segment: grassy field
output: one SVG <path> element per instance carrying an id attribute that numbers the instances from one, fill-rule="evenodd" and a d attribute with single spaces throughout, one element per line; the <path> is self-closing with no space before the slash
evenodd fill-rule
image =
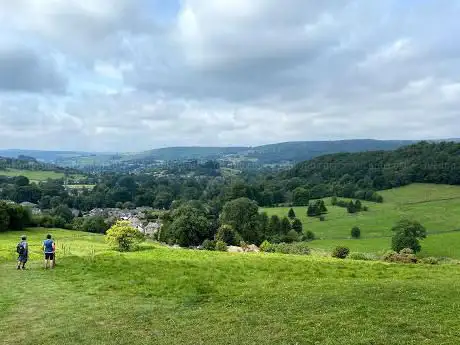
<path id="1" fill-rule="evenodd" d="M 6 170 L 0 170 L 0 175 L 13 177 L 16 176 L 24 176 L 28 178 L 29 180 L 34 181 L 44 181 L 48 179 L 48 178 L 52 179 L 56 179 L 63 178 L 65 173 L 61 173 L 52 171 L 36 171 L 28 170 L 12 169 L 8 169 Z"/>
<path id="2" fill-rule="evenodd" d="M 302 222 L 304 226 L 304 231 L 311 230 L 321 239 L 341 239 L 349 237 L 352 227 L 360 226 L 363 238 L 390 236 L 392 226 L 404 216 L 421 222 L 431 233 L 448 231 L 460 229 L 460 215 L 458 211 L 460 207 L 460 186 L 435 185 L 423 184 L 414 184 L 409 186 L 381 192 L 385 200 L 383 204 L 364 202 L 362 203 L 369 207 L 369 211 L 350 215 L 345 208 L 330 206 L 330 199 L 326 199 L 326 204 L 329 212 L 326 216 L 326 222 L 321 222 L 316 218 L 306 217 L 306 207 L 294 207 L 295 214 Z M 270 215 L 276 214 L 280 216 L 287 216 L 289 208 L 268 208 L 264 210 Z"/>
<path id="3" fill-rule="evenodd" d="M 52 271 L 42 270 L 38 244 L 48 231 L 28 231 L 34 254 L 28 271 L 15 271 L 12 256 L 19 233 L 0 234 L 0 253 L 7 253 L 0 265 L 0 343 L 29 345 L 126 344 L 309 344 L 343 345 L 458 344 L 460 326 L 457 321 L 460 301 L 460 268 L 454 265 L 429 266 L 421 265 L 399 265 L 370 262 L 342 261 L 325 258 L 267 254 L 237 254 L 169 249 L 149 244 L 137 253 L 120 254 L 109 251 L 100 236 L 60 230 L 49 230 L 56 238 L 58 245 L 58 267 Z"/>

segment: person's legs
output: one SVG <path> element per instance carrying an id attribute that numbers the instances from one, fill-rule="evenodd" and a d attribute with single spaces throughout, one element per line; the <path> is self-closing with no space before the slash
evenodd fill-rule
<path id="1" fill-rule="evenodd" d="M 22 262 L 22 269 L 25 270 L 25 265 L 27 261 L 27 259 L 24 259 Z"/>
<path id="2" fill-rule="evenodd" d="M 44 267 L 46 270 L 48 267 L 48 262 L 49 262 L 47 254 L 45 254 Z"/>
<path id="3" fill-rule="evenodd" d="M 18 258 L 17 269 L 20 270 L 21 266 L 21 262 Z"/>
<path id="4" fill-rule="evenodd" d="M 54 268 L 54 253 L 51 253 L 49 259 L 50 257 L 50 267 L 53 268 Z"/>

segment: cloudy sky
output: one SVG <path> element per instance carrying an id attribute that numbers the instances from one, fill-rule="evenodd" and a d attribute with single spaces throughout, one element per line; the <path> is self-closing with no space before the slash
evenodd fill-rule
<path id="1" fill-rule="evenodd" d="M 253 145 L 283 141 L 358 138 L 407 139 L 460 137 L 460 129 L 460 0 L 205 0 L 0 0 L 0 148 L 20 148 L 113 151 L 131 151 L 177 145 Z"/>

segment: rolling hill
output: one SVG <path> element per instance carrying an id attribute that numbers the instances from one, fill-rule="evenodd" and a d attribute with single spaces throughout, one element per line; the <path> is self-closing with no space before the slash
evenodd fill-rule
<path id="1" fill-rule="evenodd" d="M 15 158 L 21 155 L 32 157 L 43 162 L 54 163 L 64 166 L 112 164 L 123 162 L 179 161 L 193 159 L 210 160 L 208 159 L 218 160 L 232 158 L 242 160 L 256 161 L 260 164 L 276 164 L 288 162 L 293 163 L 302 161 L 326 154 L 342 152 L 353 152 L 383 150 L 392 150 L 415 142 L 413 141 L 405 141 L 358 139 L 356 140 L 322 141 L 307 141 L 289 142 L 251 147 L 172 147 L 161 148 L 135 153 L 94 153 L 74 151 L 50 151 L 28 150 L 0 150 L 0 156 Z"/>
<path id="2" fill-rule="evenodd" d="M 362 212 L 355 214 L 348 214 L 346 209 L 336 206 L 332 206 L 329 198 L 325 200 L 328 211 L 325 222 L 321 222 L 316 218 L 306 217 L 306 207 L 294 207 L 295 215 L 302 221 L 304 231 L 313 231 L 318 239 L 311 243 L 312 248 L 325 249 L 329 250 L 338 245 L 345 245 L 354 251 L 369 252 L 382 252 L 391 248 L 391 229 L 396 222 L 402 218 L 417 220 L 425 226 L 428 232 L 428 238 L 422 242 L 422 256 L 447 256 L 460 259 L 460 217 L 457 212 L 460 207 L 460 186 L 424 184 L 413 184 L 408 186 L 378 192 L 384 197 L 385 202 L 381 204 L 369 202 L 363 204 L 369 207 L 369 212 Z M 264 208 L 269 216 L 276 214 L 281 217 L 287 216 L 289 208 Z M 355 225 L 361 228 L 361 239 L 357 240 L 350 239 L 350 232 Z M 444 246 L 440 245 L 444 242 Z"/>
<path id="3" fill-rule="evenodd" d="M 106 247 L 101 236 L 62 230 L 36 230 L 27 231 L 31 245 L 32 255 L 27 271 L 15 271 L 14 251 L 19 233 L 0 233 L 0 342 L 4 344 L 46 345 L 115 344 L 122 345 L 161 344 L 224 344 L 272 344 L 276 345 L 293 344 L 382 344 L 389 345 L 412 344 L 457 344 L 460 330 L 457 320 L 460 271 L 456 265 L 404 265 L 334 259 L 312 256 L 299 256 L 272 254 L 238 254 L 171 249 L 148 244 L 136 253 L 114 253 Z M 40 242 L 48 231 L 52 232 L 57 243 L 57 268 L 46 272 L 41 266 Z"/>

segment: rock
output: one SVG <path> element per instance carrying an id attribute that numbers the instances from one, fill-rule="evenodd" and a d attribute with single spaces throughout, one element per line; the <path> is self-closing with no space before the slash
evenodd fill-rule
<path id="1" fill-rule="evenodd" d="M 253 245 L 248 245 L 247 248 L 247 250 L 245 251 L 250 252 L 260 252 L 260 250 L 256 245 L 252 244 Z"/>
<path id="2" fill-rule="evenodd" d="M 236 253 L 243 252 L 243 249 L 241 247 L 235 246 L 228 246 L 227 251 L 229 252 Z"/>

